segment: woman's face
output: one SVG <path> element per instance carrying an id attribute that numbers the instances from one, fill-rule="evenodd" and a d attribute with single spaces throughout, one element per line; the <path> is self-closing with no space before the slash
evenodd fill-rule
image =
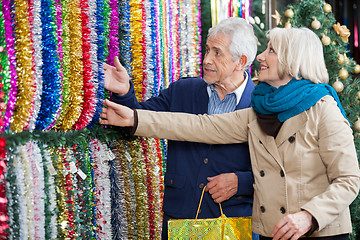
<path id="1" fill-rule="evenodd" d="M 271 43 L 269 42 L 266 50 L 257 56 L 257 60 L 260 62 L 260 72 L 258 78 L 260 82 L 265 82 L 272 86 L 277 88 L 283 85 L 285 85 L 292 79 L 290 75 L 286 75 L 283 79 L 281 79 L 278 73 L 278 65 L 279 63 L 277 54 L 272 47 Z"/>

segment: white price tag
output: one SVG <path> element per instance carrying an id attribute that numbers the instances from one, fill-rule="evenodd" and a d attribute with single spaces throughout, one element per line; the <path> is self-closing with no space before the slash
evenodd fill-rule
<path id="1" fill-rule="evenodd" d="M 49 170 L 50 175 L 56 175 L 56 171 L 53 165 L 51 164 L 53 163 L 49 163 L 47 166 L 48 172 Z"/>
<path id="2" fill-rule="evenodd" d="M 70 172 L 72 173 L 76 173 L 78 171 L 76 167 L 75 162 L 70 162 Z"/>
<path id="3" fill-rule="evenodd" d="M 107 149 L 107 154 L 109 158 L 107 159 L 111 160 L 114 160 L 116 158 L 112 151 L 109 149 Z"/>
<path id="4" fill-rule="evenodd" d="M 77 172 L 80 177 L 84 180 L 86 179 L 87 175 L 80 169 L 79 168 Z"/>

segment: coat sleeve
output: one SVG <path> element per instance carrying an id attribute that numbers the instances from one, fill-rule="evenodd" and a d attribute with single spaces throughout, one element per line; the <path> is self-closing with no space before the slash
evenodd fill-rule
<path id="1" fill-rule="evenodd" d="M 169 88 L 165 89 L 161 92 L 159 96 L 156 96 L 151 98 L 146 101 L 142 102 L 138 102 L 138 101 L 135 94 L 134 84 L 130 81 L 130 89 L 128 93 L 122 96 L 121 96 L 117 94 L 113 94 L 112 99 L 115 102 L 119 104 L 124 105 L 130 108 L 135 109 L 144 109 L 158 111 L 169 111 L 170 109 L 171 95 L 172 88 L 173 89 L 171 84 Z"/>
<path id="2" fill-rule="evenodd" d="M 318 132 L 318 143 L 320 156 L 326 169 L 329 185 L 322 193 L 314 197 L 308 202 L 301 207 L 312 214 L 319 224 L 319 231 L 333 221 L 349 206 L 356 197 L 358 193 L 360 184 L 359 178 L 360 174 L 356 151 L 353 139 L 352 131 L 347 121 L 342 115 L 334 100 L 327 98 L 318 105 L 318 109 L 315 111 L 318 115 L 316 117 L 319 125 Z"/>
<path id="3" fill-rule="evenodd" d="M 226 144 L 248 142 L 248 130 L 247 126 L 249 121 L 249 114 L 251 114 L 253 110 L 249 108 L 225 114 L 203 115 L 198 115 L 182 113 L 154 112 L 150 111 L 138 110 L 138 125 L 134 135 L 148 137 L 163 138 L 171 140 L 198 142 L 210 144 Z"/>

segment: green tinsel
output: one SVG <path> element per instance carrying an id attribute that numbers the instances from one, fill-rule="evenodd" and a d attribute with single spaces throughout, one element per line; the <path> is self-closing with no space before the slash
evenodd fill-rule
<path id="1" fill-rule="evenodd" d="M 113 140 L 119 139 L 123 139 L 130 140 L 136 137 L 129 134 L 129 128 L 111 127 L 105 128 L 101 126 L 96 126 L 90 129 L 77 130 L 65 131 L 57 131 L 53 130 L 44 132 L 45 131 L 35 130 L 33 132 L 25 131 L 18 133 L 6 132 L 0 135 L 6 138 L 7 142 L 7 148 L 15 148 L 20 145 L 24 144 L 30 140 L 36 140 L 39 145 L 46 145 L 50 147 L 65 146 L 72 146 L 87 139 L 91 138 L 95 138 L 103 142 L 109 142 Z"/>

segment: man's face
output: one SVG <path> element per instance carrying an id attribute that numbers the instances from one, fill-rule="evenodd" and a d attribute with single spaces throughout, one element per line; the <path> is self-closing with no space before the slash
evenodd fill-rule
<path id="1" fill-rule="evenodd" d="M 223 83 L 232 77 L 236 67 L 238 61 L 233 61 L 233 57 L 229 50 L 229 47 L 231 43 L 231 40 L 229 36 L 224 34 L 219 33 L 216 37 L 211 38 L 207 40 L 206 47 L 206 51 L 205 56 L 203 62 L 203 77 L 206 83 L 210 84 L 219 83 Z"/>

